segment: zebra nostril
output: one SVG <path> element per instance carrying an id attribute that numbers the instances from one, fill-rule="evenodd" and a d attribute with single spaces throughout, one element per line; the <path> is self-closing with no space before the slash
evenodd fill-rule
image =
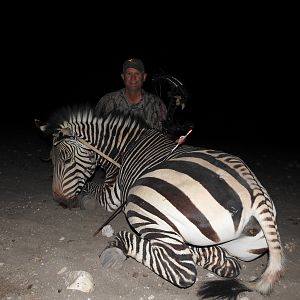
<path id="1" fill-rule="evenodd" d="M 55 192 L 53 192 L 52 195 L 53 195 L 53 199 L 58 202 L 60 202 L 58 201 L 62 198 L 59 196 L 60 195 Z"/>
<path id="2" fill-rule="evenodd" d="M 69 198 L 64 197 L 61 195 L 55 192 L 53 192 L 53 197 L 54 201 L 61 205 L 65 208 L 70 208 L 68 209 L 75 208 L 76 208 L 80 206 L 80 202 L 77 197 Z"/>

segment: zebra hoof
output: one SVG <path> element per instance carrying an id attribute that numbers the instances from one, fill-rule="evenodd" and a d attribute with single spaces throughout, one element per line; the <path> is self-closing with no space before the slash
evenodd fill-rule
<path id="1" fill-rule="evenodd" d="M 81 210 L 95 210 L 97 205 L 97 202 L 95 198 L 89 194 L 85 194 L 81 196 L 79 200 Z"/>
<path id="2" fill-rule="evenodd" d="M 126 257 L 122 251 L 122 250 L 116 247 L 112 247 L 105 249 L 100 255 L 100 261 L 101 265 L 105 268 L 112 268 L 117 270 L 122 268 L 123 264 L 126 259 Z"/>

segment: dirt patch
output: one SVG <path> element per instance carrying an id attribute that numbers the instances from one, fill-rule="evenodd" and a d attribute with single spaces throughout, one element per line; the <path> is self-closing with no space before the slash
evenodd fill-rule
<path id="1" fill-rule="evenodd" d="M 111 215 L 102 208 L 92 211 L 72 210 L 64 209 L 53 202 L 51 194 L 51 164 L 43 162 L 39 158 L 46 158 L 49 154 L 50 144 L 39 135 L 34 128 L 14 132 L 3 136 L 0 148 L 1 159 L 0 164 L 0 275 L 0 299 L 138 299 L 162 299 L 166 300 L 185 299 L 198 299 L 197 294 L 201 282 L 211 279 L 211 273 L 199 267 L 197 282 L 189 289 L 179 289 L 156 275 L 151 271 L 132 259 L 128 259 L 121 270 L 107 270 L 101 267 L 98 256 L 111 239 L 100 234 L 93 238 L 93 233 Z M 272 196 L 277 209 L 279 227 L 286 254 L 286 274 L 282 281 L 275 288 L 269 299 L 300 299 L 299 265 L 300 251 L 299 225 L 300 221 L 299 199 L 300 193 L 300 160 L 296 152 L 292 153 L 287 150 L 274 152 L 270 147 L 253 150 L 244 147 L 229 149 L 224 150 L 241 156 L 253 170 Z M 95 289 L 91 294 L 75 290 L 66 289 L 67 273 L 81 270 L 90 273 L 95 281 Z M 262 273 L 268 258 L 265 256 L 251 263 L 242 263 L 241 278 L 247 280 Z M 110 223 L 115 232 L 130 229 L 124 217 L 121 213 Z M 267 299 L 255 293 L 244 293 L 243 296 L 249 299 Z"/>

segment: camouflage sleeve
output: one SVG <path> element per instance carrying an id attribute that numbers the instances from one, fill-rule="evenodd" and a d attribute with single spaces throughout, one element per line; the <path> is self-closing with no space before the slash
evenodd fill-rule
<path id="1" fill-rule="evenodd" d="M 111 100 L 111 96 L 110 94 L 106 94 L 100 99 L 96 105 L 95 110 L 97 115 L 103 115 L 108 113 L 114 110 L 114 102 L 112 98 Z"/>

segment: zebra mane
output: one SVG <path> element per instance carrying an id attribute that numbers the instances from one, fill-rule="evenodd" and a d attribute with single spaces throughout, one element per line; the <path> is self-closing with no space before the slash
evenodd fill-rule
<path id="1" fill-rule="evenodd" d="M 129 113 L 125 113 L 119 110 L 114 111 L 108 114 L 104 114 L 100 115 L 96 113 L 95 109 L 89 104 L 76 104 L 78 105 L 67 106 L 59 108 L 59 109 L 51 114 L 48 120 L 47 129 L 47 133 L 51 134 L 60 128 L 62 128 L 66 122 L 71 124 L 77 122 L 75 123 L 98 122 L 102 122 L 108 118 L 112 120 L 118 118 L 126 119 L 130 120 L 129 123 L 134 123 L 139 124 L 143 128 L 150 128 L 142 118 L 138 116 L 135 116 Z"/>

